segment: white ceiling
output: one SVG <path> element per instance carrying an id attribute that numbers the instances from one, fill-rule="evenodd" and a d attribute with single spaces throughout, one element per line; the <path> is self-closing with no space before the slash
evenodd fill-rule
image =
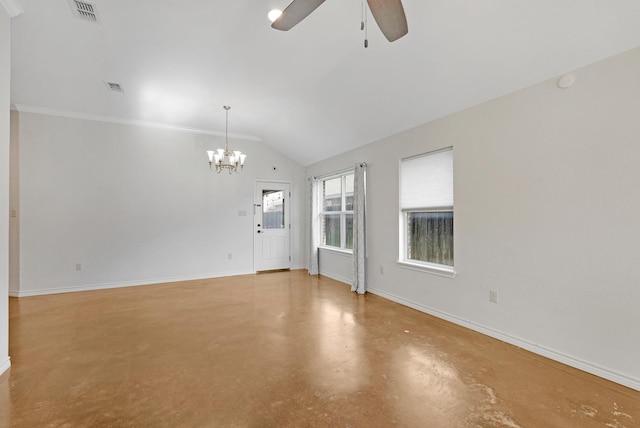
<path id="1" fill-rule="evenodd" d="M 142 121 L 224 133 L 224 105 L 231 105 L 229 125 L 232 136 L 252 136 L 306 165 L 508 93 L 640 45 L 640 0 L 403 0 L 410 33 L 394 43 L 386 42 L 372 18 L 369 22 L 369 48 L 365 50 L 360 25 L 361 0 L 328 0 L 289 33 L 271 29 L 266 16 L 269 9 L 286 7 L 288 0 L 94 0 L 100 19 L 99 25 L 75 18 L 68 0 L 17 0 L 25 11 L 12 21 L 12 105 L 127 121 Z M 109 92 L 103 81 L 122 83 L 125 94 Z"/>

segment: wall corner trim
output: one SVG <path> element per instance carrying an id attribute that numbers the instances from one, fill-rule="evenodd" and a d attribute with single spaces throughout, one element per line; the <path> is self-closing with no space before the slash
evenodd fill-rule
<path id="1" fill-rule="evenodd" d="M 7 11 L 10 17 L 13 18 L 23 13 L 24 11 L 20 5 L 17 0 L 0 0 L 0 4 L 2 4 Z"/>

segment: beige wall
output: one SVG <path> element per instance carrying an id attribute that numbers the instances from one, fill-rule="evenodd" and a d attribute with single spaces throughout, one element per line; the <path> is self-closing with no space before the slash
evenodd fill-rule
<path id="1" fill-rule="evenodd" d="M 370 291 L 477 330 L 640 390 L 640 310 L 640 196 L 640 48 L 575 71 L 576 84 L 568 89 L 559 89 L 555 78 L 517 92 L 390 137 L 308 167 L 307 176 L 322 175 L 363 161 L 368 164 L 368 273 Z M 398 264 L 398 171 L 401 158 L 450 146 L 454 147 L 455 226 L 455 279 L 400 268 Z M 498 304 L 489 302 L 489 290 L 498 290 Z"/>
<path id="2" fill-rule="evenodd" d="M 10 156 L 9 117 L 10 93 L 10 36 L 11 20 L 4 7 L 0 6 L 0 374 L 9 367 L 8 346 L 8 291 L 9 269 L 9 160 Z"/>
<path id="3" fill-rule="evenodd" d="M 9 292 L 14 295 L 18 292 L 20 280 L 19 277 L 20 270 L 19 249 L 19 232 L 20 230 L 18 213 L 20 212 L 19 195 L 19 133 L 19 119 L 17 111 L 10 111 L 10 191 L 9 195 L 10 201 L 10 214 L 9 245 Z"/>
<path id="4" fill-rule="evenodd" d="M 245 170 L 239 174 L 217 174 L 209 170 L 205 150 L 224 146 L 224 137 L 25 112 L 18 112 L 19 141 L 20 267 L 17 295 L 21 296 L 253 273 L 253 197 L 256 179 L 288 181 L 292 183 L 292 268 L 303 267 L 305 260 L 301 257 L 303 200 L 299 196 L 304 175 L 304 168 L 262 142 L 234 139 L 228 141 L 231 147 L 248 154 Z M 76 270 L 76 264 L 82 264 L 82 270 Z"/>

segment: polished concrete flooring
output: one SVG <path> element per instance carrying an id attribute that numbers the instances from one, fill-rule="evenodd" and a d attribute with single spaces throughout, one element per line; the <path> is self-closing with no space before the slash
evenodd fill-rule
<path id="1" fill-rule="evenodd" d="M 323 277 L 310 277 L 303 271 L 296 271 L 27 298 L 10 299 L 10 349 L 12 368 L 0 378 L 0 426 L 5 427 L 528 427 L 640 427 L 640 392 L 634 391 L 370 294 L 365 296 L 354 295 L 345 285 Z"/>

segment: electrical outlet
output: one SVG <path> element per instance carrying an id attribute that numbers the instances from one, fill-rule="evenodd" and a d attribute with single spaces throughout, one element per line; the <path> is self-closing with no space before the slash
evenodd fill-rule
<path id="1" fill-rule="evenodd" d="M 82 264 L 80 263 L 76 263 L 76 271 L 82 271 Z"/>
<path id="2" fill-rule="evenodd" d="M 496 290 L 490 290 L 490 296 L 489 298 L 490 302 L 498 304 L 498 291 Z"/>
<path id="3" fill-rule="evenodd" d="M 228 259 L 231 260 L 232 258 L 232 253 L 229 253 L 228 255 Z"/>
<path id="4" fill-rule="evenodd" d="M 382 275 L 384 274 L 384 267 L 382 266 L 380 266 L 379 270 Z"/>

